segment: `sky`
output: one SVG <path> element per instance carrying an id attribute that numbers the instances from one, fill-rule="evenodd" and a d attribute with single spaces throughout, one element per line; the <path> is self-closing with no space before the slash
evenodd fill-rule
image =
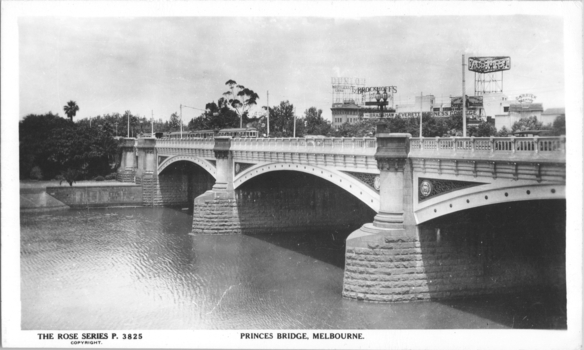
<path id="1" fill-rule="evenodd" d="M 231 79 L 255 91 L 260 97 L 258 105 L 265 105 L 268 90 L 270 107 L 287 100 L 294 105 L 299 117 L 311 106 L 322 109 L 324 117 L 331 121 L 332 77 L 364 77 L 367 86 L 397 86 L 396 103 L 408 103 L 421 93 L 434 95 L 439 100 L 462 94 L 462 56 L 511 56 L 511 70 L 504 72 L 503 92 L 512 100 L 520 94 L 531 93 L 547 108 L 565 107 L 563 21 L 561 17 L 533 15 L 481 16 L 432 16 L 320 17 L 316 14 L 312 16 L 218 17 L 199 16 L 183 17 L 22 17 L 18 19 L 19 69 L 19 118 L 32 114 L 52 112 L 64 116 L 63 106 L 72 99 L 80 106 L 76 119 L 131 110 L 132 114 L 166 120 L 183 105 L 199 109 L 183 108 L 184 123 L 201 114 L 207 102 L 218 100 L 227 89 L 225 82 Z M 474 73 L 466 71 L 466 94 L 474 95 Z"/>

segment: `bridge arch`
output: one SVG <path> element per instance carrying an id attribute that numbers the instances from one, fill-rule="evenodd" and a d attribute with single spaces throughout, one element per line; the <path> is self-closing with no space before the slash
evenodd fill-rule
<path id="1" fill-rule="evenodd" d="M 446 194 L 427 200 L 422 203 L 418 203 L 414 211 L 416 222 L 418 224 L 453 213 L 484 206 L 504 203 L 525 201 L 540 200 L 566 199 L 565 188 L 565 184 L 559 183 L 546 183 L 542 184 L 534 183 L 508 184 L 504 186 L 494 183 L 464 189 Z"/>
<path id="2" fill-rule="evenodd" d="M 158 167 L 158 174 L 161 174 L 163 170 L 172 164 L 181 161 L 186 161 L 198 165 L 205 170 L 215 179 L 217 178 L 217 171 L 215 166 L 204 158 L 188 156 L 180 155 L 176 156 L 172 156 L 164 160 Z"/>
<path id="3" fill-rule="evenodd" d="M 380 195 L 368 186 L 349 175 L 337 170 L 318 166 L 293 163 L 267 163 L 256 165 L 245 170 L 238 174 L 234 179 L 234 189 L 236 189 L 248 181 L 260 175 L 271 172 L 282 171 L 292 171 L 310 174 L 328 181 L 350 193 L 373 210 L 378 213 L 380 205 Z"/>

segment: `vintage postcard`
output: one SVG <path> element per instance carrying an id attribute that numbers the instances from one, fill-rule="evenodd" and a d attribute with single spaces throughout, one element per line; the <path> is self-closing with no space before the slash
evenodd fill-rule
<path id="1" fill-rule="evenodd" d="M 40 348 L 145 348 L 516 349 L 576 349 L 582 347 L 582 1 L 423 2 L 369 1 L 310 2 L 272 1 L 58 2 L 6 1 L 2 3 L 2 347 Z"/>

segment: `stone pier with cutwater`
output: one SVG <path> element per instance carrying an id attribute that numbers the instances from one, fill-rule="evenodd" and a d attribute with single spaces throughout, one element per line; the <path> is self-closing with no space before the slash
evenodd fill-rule
<path id="1" fill-rule="evenodd" d="M 133 165 L 135 181 L 142 185 L 143 205 L 193 205 L 192 235 L 316 232 L 333 229 L 353 232 L 346 239 L 345 267 L 342 293 L 345 298 L 375 302 L 395 302 L 452 298 L 529 290 L 533 288 L 565 288 L 565 137 L 413 138 L 408 134 L 394 134 L 379 125 L 376 138 L 242 138 L 220 137 L 213 139 L 137 139 L 132 153 L 129 146 L 123 165 L 124 170 Z M 549 224 L 532 224 L 529 216 L 549 218 Z"/>

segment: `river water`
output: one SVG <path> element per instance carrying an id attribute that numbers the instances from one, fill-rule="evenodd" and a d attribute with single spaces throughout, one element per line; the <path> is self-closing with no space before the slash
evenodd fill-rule
<path id="1" fill-rule="evenodd" d="M 349 300 L 341 298 L 344 258 L 344 241 L 350 232 L 307 233 L 224 236 L 188 236 L 193 218 L 186 211 L 170 208 L 113 208 L 21 214 L 21 293 L 23 330 L 148 329 L 433 329 L 468 328 L 565 328 L 564 310 L 556 310 L 550 302 L 544 314 L 539 308 L 543 302 L 532 295 L 473 299 L 460 301 L 377 304 Z"/>

